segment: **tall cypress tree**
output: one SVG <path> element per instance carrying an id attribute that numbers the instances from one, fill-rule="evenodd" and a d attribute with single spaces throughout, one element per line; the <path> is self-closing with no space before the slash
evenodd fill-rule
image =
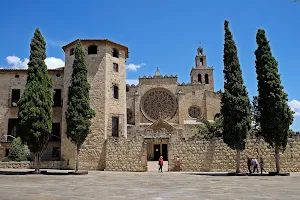
<path id="1" fill-rule="evenodd" d="M 73 64 L 73 71 L 71 81 L 71 86 L 69 87 L 68 100 L 68 107 L 66 112 L 67 130 L 67 135 L 76 146 L 76 171 L 78 171 L 79 165 L 79 155 L 81 147 L 90 131 L 91 121 L 90 121 L 95 115 L 94 110 L 90 108 L 89 100 L 89 96 L 90 84 L 88 83 L 87 74 L 88 72 L 84 53 L 82 49 L 81 43 L 79 40 L 75 49 L 75 58 Z"/>
<path id="2" fill-rule="evenodd" d="M 225 21 L 224 25 L 225 31 L 224 56 L 223 55 L 224 68 L 223 72 L 224 74 L 224 92 L 221 99 L 221 112 L 223 116 L 223 140 L 231 149 L 236 150 L 236 173 L 240 173 L 240 152 L 245 149 L 245 142 L 246 136 L 248 132 L 251 128 L 251 106 L 250 102 L 246 88 L 243 83 L 242 73 L 237 53 L 237 49 L 231 33 L 228 26 L 230 22 Z"/>
<path id="3" fill-rule="evenodd" d="M 276 60 L 271 53 L 271 49 L 264 30 L 262 29 L 258 29 L 256 37 L 256 41 L 258 46 L 255 52 L 256 59 L 255 63 L 258 83 L 258 97 L 257 101 L 259 114 L 258 119 L 260 127 L 260 134 L 264 139 L 275 150 L 276 170 L 278 172 L 280 171 L 279 156 L 279 152 L 285 150 L 289 133 L 289 128 L 293 121 L 293 113 L 287 103 L 288 100 L 287 95 L 283 90 L 283 86 L 281 84 L 280 76 L 278 72 L 278 64 Z"/>
<path id="4" fill-rule="evenodd" d="M 41 153 L 47 145 L 49 139 L 52 131 L 52 109 L 53 101 L 52 80 L 48 73 L 46 63 L 45 65 L 46 51 L 46 44 L 42 35 L 39 29 L 36 29 L 30 45 L 30 57 L 28 65 L 28 73 L 27 82 L 22 97 L 19 102 L 18 123 L 18 133 L 23 141 L 26 142 L 31 152 L 35 153 L 35 171 L 39 171 Z"/>

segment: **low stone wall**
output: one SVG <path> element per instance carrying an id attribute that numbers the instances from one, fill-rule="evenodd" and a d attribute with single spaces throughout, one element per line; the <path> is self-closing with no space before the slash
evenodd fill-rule
<path id="1" fill-rule="evenodd" d="M 22 162 L 0 162 L 0 169 L 27 169 L 34 168 L 34 162 L 24 161 Z M 41 164 L 40 168 L 43 169 L 69 169 L 67 162 L 63 161 L 42 161 Z"/>
<path id="2" fill-rule="evenodd" d="M 184 140 L 180 141 L 174 141 L 169 144 L 169 170 L 172 171 L 176 170 L 176 160 L 179 159 L 181 171 L 209 171 L 222 172 L 235 171 L 236 160 L 235 162 L 236 155 L 236 151 L 231 150 L 222 140 L 199 140 L 187 141 Z M 274 150 L 268 148 L 266 143 L 262 140 L 248 139 L 246 145 L 246 149 L 241 154 L 241 171 L 248 172 L 246 162 L 248 156 L 253 158 L 260 157 L 264 157 L 265 167 L 266 171 L 275 171 L 275 167 Z M 280 154 L 280 161 L 281 171 L 296 172 L 300 172 L 300 142 L 299 138 L 289 139 L 285 152 Z"/>
<path id="3" fill-rule="evenodd" d="M 143 139 L 139 138 L 131 139 L 119 138 L 117 139 L 113 138 L 109 138 L 107 139 L 106 148 L 106 164 L 105 171 L 127 171 L 138 172 L 147 171 L 147 153 L 145 145 L 143 141 Z"/>

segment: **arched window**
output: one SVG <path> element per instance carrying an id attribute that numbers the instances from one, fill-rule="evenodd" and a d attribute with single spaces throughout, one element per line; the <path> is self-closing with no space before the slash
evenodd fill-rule
<path id="1" fill-rule="evenodd" d="M 198 74 L 198 82 L 202 83 L 202 75 L 200 74 Z"/>
<path id="2" fill-rule="evenodd" d="M 200 58 L 200 66 L 203 66 L 203 58 Z"/>
<path id="3" fill-rule="evenodd" d="M 74 54 L 74 48 L 71 48 L 70 51 L 70 56 Z"/>
<path id="4" fill-rule="evenodd" d="M 205 84 L 209 84 L 209 78 L 208 74 L 205 74 Z"/>
<path id="5" fill-rule="evenodd" d="M 88 47 L 88 55 L 93 54 L 97 54 L 97 46 L 96 45 L 92 45 Z"/>
<path id="6" fill-rule="evenodd" d="M 119 58 L 119 54 L 118 50 L 114 48 L 112 51 L 112 56 L 118 58 Z"/>
<path id="7" fill-rule="evenodd" d="M 118 86 L 114 85 L 113 86 L 113 92 L 112 90 L 113 94 L 113 97 L 116 99 L 120 98 L 119 97 L 119 92 L 118 94 L 119 90 Z"/>

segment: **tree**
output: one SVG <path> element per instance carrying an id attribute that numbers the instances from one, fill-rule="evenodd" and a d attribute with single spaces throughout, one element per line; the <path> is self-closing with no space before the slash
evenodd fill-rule
<path id="1" fill-rule="evenodd" d="M 223 71 L 224 75 L 224 91 L 222 95 L 221 102 L 221 113 L 223 117 L 223 140 L 231 149 L 236 150 L 236 173 L 240 173 L 240 152 L 245 149 L 245 142 L 248 131 L 251 129 L 251 106 L 250 102 L 246 88 L 243 83 L 242 73 L 237 53 L 237 49 L 231 33 L 228 26 L 230 22 L 225 21 L 224 25 L 225 31 L 224 56 L 223 55 L 224 69 Z"/>
<path id="2" fill-rule="evenodd" d="M 27 152 L 25 146 L 23 145 L 20 137 L 16 138 L 15 138 L 12 143 L 11 146 L 8 157 L 7 157 L 9 161 L 17 161 L 15 162 L 26 161 L 27 159 Z"/>
<path id="3" fill-rule="evenodd" d="M 203 135 L 205 139 L 220 138 L 222 137 L 223 127 L 223 118 L 221 117 L 216 117 L 214 122 L 209 122 L 208 120 L 204 119 L 200 120 L 203 122 L 203 125 L 200 125 L 199 128 L 199 132 L 202 137 Z"/>
<path id="4" fill-rule="evenodd" d="M 260 134 L 269 145 L 275 150 L 276 170 L 278 172 L 280 172 L 279 156 L 279 152 L 285 150 L 287 144 L 287 140 L 289 135 L 289 128 L 293 121 L 293 113 L 287 103 L 288 100 L 287 95 L 283 90 L 284 89 L 281 83 L 280 76 L 278 72 L 278 64 L 276 60 L 271 53 L 271 49 L 264 30 L 259 28 L 256 35 L 256 41 L 258 46 L 255 52 L 256 59 L 255 63 L 256 65 L 256 69 L 258 85 L 258 98 L 257 100 L 259 115 L 258 119 L 261 131 L 260 130 Z"/>
<path id="5" fill-rule="evenodd" d="M 33 152 L 35 156 L 35 171 L 39 171 L 41 154 L 47 145 L 52 129 L 52 109 L 53 101 L 52 80 L 48 73 L 46 63 L 45 65 L 46 51 L 46 44 L 42 35 L 39 29 L 36 29 L 30 45 L 30 57 L 28 65 L 28 73 L 26 85 L 22 97 L 19 102 L 18 123 L 18 132 L 21 138 L 28 146 L 31 152 Z"/>
<path id="6" fill-rule="evenodd" d="M 71 81 L 71 86 L 69 87 L 68 100 L 68 107 L 66 112 L 67 130 L 67 135 L 76 146 L 76 171 L 78 171 L 79 165 L 79 155 L 81 147 L 90 131 L 91 121 L 90 121 L 95 115 L 94 110 L 90 108 L 89 99 L 89 95 L 90 85 L 87 79 L 87 68 L 84 53 L 82 49 L 81 43 L 82 42 L 78 41 L 75 51 L 75 58 L 73 64 L 73 71 Z"/>

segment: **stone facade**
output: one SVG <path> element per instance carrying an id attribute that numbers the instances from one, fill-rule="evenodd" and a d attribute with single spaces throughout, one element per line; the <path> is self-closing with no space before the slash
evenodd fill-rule
<path id="1" fill-rule="evenodd" d="M 91 86 L 90 95 L 90 104 L 97 114 L 92 120 L 91 132 L 86 139 L 79 154 L 81 169 L 117 171 L 147 171 L 147 161 L 157 161 L 161 155 L 168 161 L 170 170 L 175 170 L 176 161 L 179 159 L 181 171 L 226 171 L 235 169 L 235 152 L 231 150 L 220 140 L 208 141 L 193 137 L 199 132 L 198 126 L 202 123 L 197 119 L 202 118 L 213 121 L 215 115 L 220 112 L 220 94 L 214 91 L 214 83 L 213 68 L 207 65 L 207 60 L 202 48 L 198 48 L 195 58 L 195 67 L 190 70 L 190 83 L 178 83 L 177 75 L 162 76 L 158 68 L 153 76 L 140 76 L 138 85 L 126 85 L 126 60 L 128 56 L 128 48 L 124 46 L 108 40 L 81 40 L 88 68 L 88 80 Z M 54 96 L 53 119 L 54 135 L 43 154 L 42 161 L 48 161 L 47 168 L 75 168 L 75 147 L 66 136 L 66 128 L 65 113 L 67 109 L 68 95 L 68 89 L 71 83 L 72 67 L 74 59 L 74 50 L 77 39 L 63 47 L 65 54 L 65 67 L 48 71 L 53 81 Z M 14 128 L 14 124 L 17 118 L 18 108 L 17 104 L 26 84 L 27 70 L 5 69 L 0 69 L 1 90 L 0 103 L 0 159 L 2 160 L 7 153 L 10 146 L 10 140 L 17 135 Z M 288 147 L 286 153 L 282 155 L 282 169 L 290 171 L 299 171 L 299 158 L 300 146 L 298 138 L 292 138 L 291 143 L 293 147 Z M 247 148 L 242 154 L 242 167 L 245 168 L 243 161 L 246 155 L 253 157 L 263 155 L 266 161 L 266 169 L 274 169 L 272 152 L 261 143 L 255 145 L 253 140 L 248 140 Z M 27 167 L 21 163 L 15 167 Z M 9 164 L 2 163 L 1 167 L 9 166 Z"/>

